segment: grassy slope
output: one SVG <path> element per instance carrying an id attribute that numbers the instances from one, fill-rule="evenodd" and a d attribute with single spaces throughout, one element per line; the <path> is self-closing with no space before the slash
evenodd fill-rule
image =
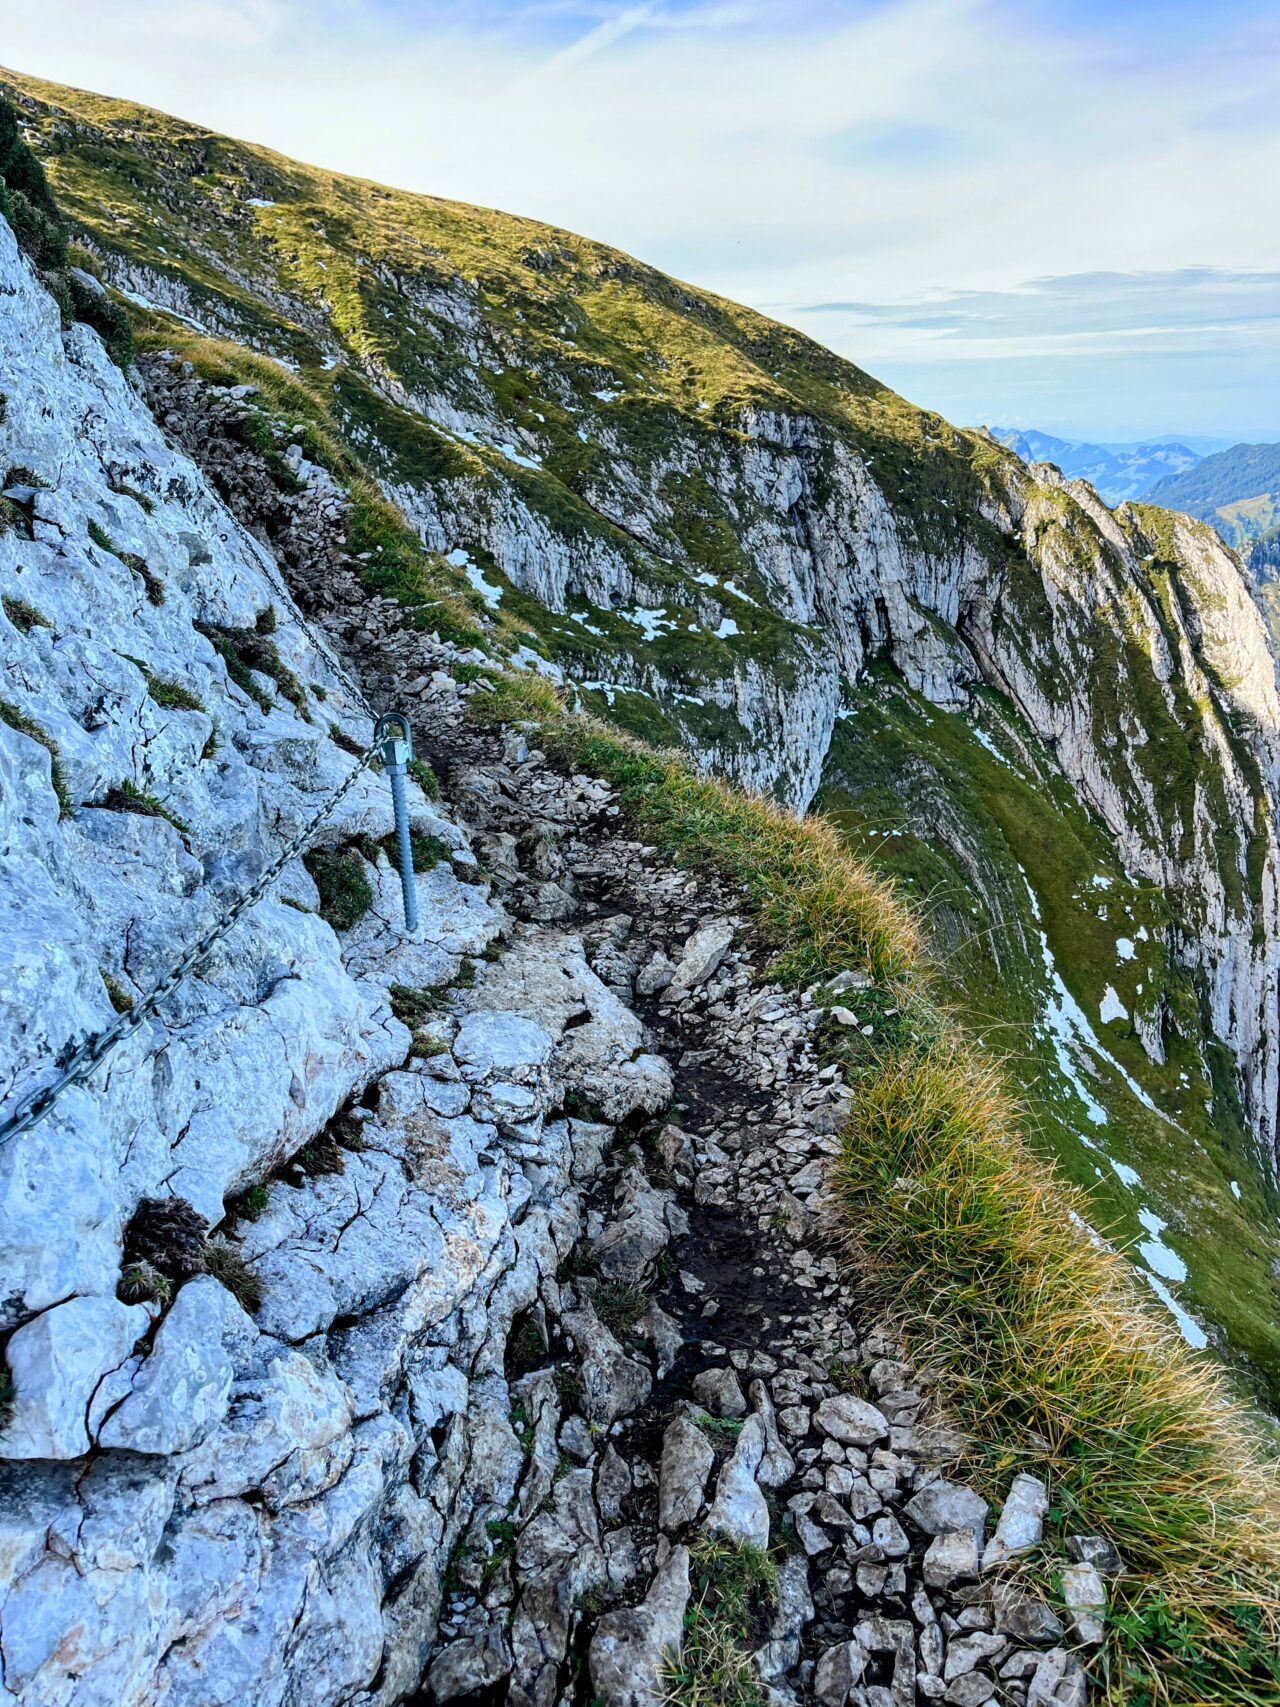
<path id="1" fill-rule="evenodd" d="M 695 778 L 681 759 L 632 745 L 604 725 L 567 714 L 545 682 L 508 678 L 477 703 L 478 716 L 529 721 L 558 762 L 608 778 L 635 828 L 670 858 L 718 871 L 742 886 L 781 982 L 807 985 L 854 965 L 869 968 L 879 985 L 862 999 L 877 1020 L 877 1039 L 830 1043 L 855 1092 L 839 1166 L 838 1191 L 850 1259 L 900 1321 L 915 1359 L 936 1364 L 945 1397 L 971 1433 L 973 1455 L 1001 1478 L 1031 1468 L 1050 1481 L 1052 1544 L 1068 1532 L 1102 1531 L 1119 1546 L 1130 1569 L 1115 1585 L 1109 1638 L 1094 1675 L 1111 1702 L 1280 1702 L 1277 1487 L 1253 1443 L 1258 1437 L 1211 1364 L 1189 1352 L 1144 1294 L 1128 1265 L 1090 1240 L 1081 1222 L 1091 1202 L 1054 1179 L 1022 1137 L 1019 1110 L 1001 1068 L 948 1020 L 922 961 L 923 933 L 914 916 L 827 823 L 797 820 L 724 785 Z M 1044 1559 L 1030 1565 L 1051 1597 L 1058 1590 Z"/>
<path id="2" fill-rule="evenodd" d="M 853 715 L 838 725 L 821 801 L 853 848 L 888 873 L 920 906 L 943 953 L 938 987 L 1008 1061 L 1008 1074 L 1024 1102 L 1034 1143 L 1088 1193 L 1090 1223 L 1148 1267 L 1140 1246 L 1153 1240 L 1143 1212 L 1168 1224 L 1149 1253 L 1170 1281 L 1169 1247 L 1190 1273 L 1171 1287 L 1179 1299 L 1200 1311 L 1256 1392 L 1274 1404 L 1280 1393 L 1280 1301 L 1273 1264 L 1280 1264 L 1280 1202 L 1230 1092 L 1225 1052 L 1205 1045 L 1193 985 L 1167 948 L 1168 906 L 1158 887 L 1132 879 L 1024 724 L 997 694 L 982 693 L 975 725 L 1000 756 L 980 741 L 970 721 L 928 705 L 884 669 L 846 697 Z M 1087 1048 L 1075 1073 L 1106 1124 L 1092 1119 L 1085 1101 L 1058 1065 L 1043 1015 L 1053 993 L 1038 941 L 1042 929 L 1058 970 L 1112 1061 Z M 1167 1064 L 1151 1063 L 1131 1020 L 1101 1021 L 1100 1006 L 1109 986 L 1132 1016 L 1162 996 L 1181 1027 L 1163 1026 Z M 1138 1101 L 1114 1061 L 1178 1128 Z M 1120 939 L 1132 945 L 1132 958 L 1120 958 Z"/>

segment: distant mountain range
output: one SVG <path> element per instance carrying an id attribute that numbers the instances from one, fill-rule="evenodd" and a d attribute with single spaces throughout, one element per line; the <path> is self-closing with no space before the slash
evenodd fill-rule
<path id="1" fill-rule="evenodd" d="M 1161 440 L 1130 444 L 1106 444 L 1068 440 L 1033 429 L 1023 430 L 995 426 L 990 432 L 1003 445 L 1028 462 L 1051 462 L 1070 478 L 1086 478 L 1109 506 L 1148 495 L 1157 483 L 1195 468 L 1202 460 L 1199 454 L 1182 442 Z"/>
<path id="2" fill-rule="evenodd" d="M 1280 526 L 1280 444 L 1242 444 L 1203 459 L 1193 466 L 1159 481 L 1147 493 L 1149 500 L 1164 507 L 1185 511 L 1213 524 L 1228 542 L 1240 548 L 1275 535 Z"/>

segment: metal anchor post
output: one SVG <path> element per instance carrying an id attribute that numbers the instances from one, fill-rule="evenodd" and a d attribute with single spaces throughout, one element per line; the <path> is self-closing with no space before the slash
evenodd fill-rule
<path id="1" fill-rule="evenodd" d="M 418 928 L 417 902 L 406 792 L 407 767 L 413 756 L 411 730 L 407 715 L 397 712 L 388 712 L 379 717 L 374 729 L 374 743 L 380 750 L 391 783 L 406 932 L 413 934 Z"/>

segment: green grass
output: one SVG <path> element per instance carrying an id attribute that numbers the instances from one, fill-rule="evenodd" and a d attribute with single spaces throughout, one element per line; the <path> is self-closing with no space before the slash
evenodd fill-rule
<path id="1" fill-rule="evenodd" d="M 108 789 L 104 797 L 90 804 L 102 809 L 165 820 L 181 834 L 188 837 L 191 833 L 190 826 L 178 817 L 152 794 L 139 788 L 131 780 L 127 779 Z"/>
<path id="2" fill-rule="evenodd" d="M 36 608 L 21 598 L 5 596 L 2 601 L 4 612 L 9 621 L 22 633 L 28 634 L 37 628 L 50 628 L 50 624 Z"/>
<path id="3" fill-rule="evenodd" d="M 1028 1136 L 1090 1195 L 1089 1222 L 1123 1249 L 1149 1237 L 1138 1212 L 1159 1213 L 1189 1271 L 1178 1297 L 1222 1331 L 1225 1352 L 1248 1387 L 1274 1408 L 1280 1397 L 1280 1301 L 1271 1264 L 1280 1259 L 1280 1197 L 1238 1103 L 1225 1053 L 1203 1021 L 1196 983 L 1175 949 L 1181 933 L 1177 896 L 1126 871 L 1105 831 L 1086 813 L 1045 750 L 1000 695 L 980 693 L 976 724 L 1008 763 L 980 743 L 969 719 L 941 711 L 908 690 L 889 670 L 878 670 L 848 697 L 855 715 L 838 724 L 819 801 L 851 848 L 893 878 L 901 895 L 914 901 L 938 949 L 935 988 L 1006 1061 L 1005 1074 L 1025 1105 Z M 1051 993 L 1041 957 L 1041 930 L 1067 989 L 1088 1015 L 1110 1058 L 1078 1071 L 1107 1120 L 1096 1126 L 1060 1065 L 1040 1020 Z M 1165 1063 L 1150 1060 L 1133 1019 L 1102 1024 L 1098 1010 L 1107 985 L 1164 1040 Z M 868 1055 L 889 1042 L 888 1023 L 862 996 L 849 1003 L 875 1025 Z M 1142 1088 L 1168 1120 L 1139 1102 L 1121 1072 Z M 1130 942 L 1132 959 L 1118 958 L 1117 938 Z"/>
<path id="4" fill-rule="evenodd" d="M 65 772 L 57 744 L 37 722 L 10 701 L 0 699 L 0 721 L 43 746 L 50 756 L 50 769 L 51 785 L 58 803 L 60 817 L 67 818 L 74 813 L 74 805 L 69 792 Z"/>
<path id="5" fill-rule="evenodd" d="M 372 908 L 374 895 L 363 858 L 357 849 L 312 850 L 303 855 L 303 862 L 319 891 L 319 910 L 322 918 L 337 932 L 350 930 Z"/>
<path id="6" fill-rule="evenodd" d="M 890 1043 L 849 1063 L 854 1109 L 843 1136 L 837 1181 L 848 1262 L 900 1323 L 914 1361 L 938 1370 L 940 1394 L 970 1435 L 987 1487 L 998 1487 L 1017 1470 L 1032 1470 L 1051 1483 L 1054 1533 L 1095 1529 L 1116 1541 L 1130 1568 L 1114 1589 L 1115 1617 L 1094 1672 L 1107 1701 L 1138 1704 L 1280 1702 L 1280 1498 L 1255 1415 L 1233 1397 L 1218 1365 L 1191 1352 L 1145 1296 L 1125 1259 L 1094 1244 L 1082 1227 L 1088 1206 L 1029 1145 L 1004 1066 L 973 1048 L 957 1020 L 938 1007 L 919 922 L 822 821 L 796 821 L 769 804 L 694 777 L 677 757 L 645 750 L 589 719 L 571 716 L 542 680 L 507 678 L 472 713 L 480 718 L 534 721 L 546 751 L 564 766 L 612 781 L 634 828 L 669 856 L 735 880 L 773 952 L 773 976 L 801 985 L 861 966 L 892 988 L 905 1018 Z M 751 1680 L 736 1672 L 713 1584 L 698 1607 L 672 1698 L 689 1705 L 730 1699 Z"/>
<path id="7" fill-rule="evenodd" d="M 740 1547 L 699 1535 L 691 1547 L 691 1601 L 685 1617 L 683 1646 L 679 1655 L 669 1657 L 665 1673 L 666 1701 L 677 1707 L 764 1707 L 766 1696 L 752 1657 L 753 1649 L 768 1637 L 763 1623 L 777 1600 L 778 1568 L 771 1554 L 751 1544 Z"/>

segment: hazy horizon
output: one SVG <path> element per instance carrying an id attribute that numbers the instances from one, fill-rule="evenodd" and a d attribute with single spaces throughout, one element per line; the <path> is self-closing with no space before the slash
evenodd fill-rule
<path id="1" fill-rule="evenodd" d="M 1280 23 L 1259 0 L 1234 0 L 1209 15 L 1182 0 L 1140 0 L 1117 14 L 1097 0 L 888 0 L 880 6 L 813 0 L 779 11 L 751 4 L 593 4 L 588 0 L 455 6 L 408 0 L 141 0 L 106 9 L 77 0 L 47 0 L 40 13 L 0 0 L 5 62 L 26 73 L 141 102 L 338 170 L 536 217 L 624 248 L 657 266 L 798 326 L 915 400 L 963 424 L 996 423 L 1106 444 L 1178 436 L 1232 443 L 1280 439 L 1280 233 L 1261 207 L 1258 187 L 1280 177 Z"/>

